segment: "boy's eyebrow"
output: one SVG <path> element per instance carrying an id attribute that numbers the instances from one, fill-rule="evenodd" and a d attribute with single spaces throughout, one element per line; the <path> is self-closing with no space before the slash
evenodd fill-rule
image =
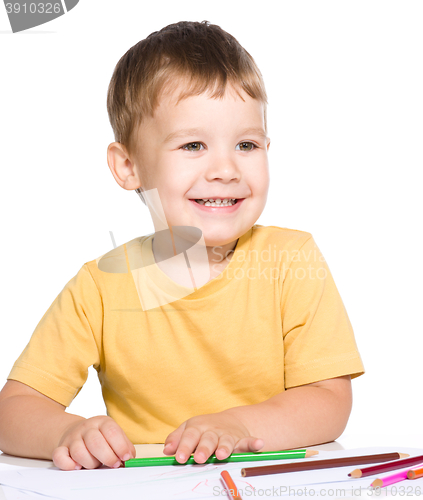
<path id="1" fill-rule="evenodd" d="M 164 140 L 163 143 L 166 143 L 178 138 L 191 135 L 196 135 L 200 133 L 201 129 L 196 128 L 192 128 L 190 129 L 184 129 L 178 130 L 169 134 Z"/>
<path id="2" fill-rule="evenodd" d="M 167 143 L 175 139 L 183 137 L 192 135 L 196 135 L 202 133 L 202 129 L 196 128 L 189 129 L 184 129 L 178 130 L 169 134 L 163 141 L 163 143 Z M 244 135 L 253 134 L 257 135 L 263 138 L 268 138 L 263 128 L 259 127 L 250 127 L 240 132 L 240 135 Z"/>

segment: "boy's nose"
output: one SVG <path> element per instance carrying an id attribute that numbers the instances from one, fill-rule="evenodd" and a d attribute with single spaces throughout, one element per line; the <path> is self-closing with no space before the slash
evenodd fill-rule
<path id="1" fill-rule="evenodd" d="M 240 180 L 241 176 L 241 172 L 237 165 L 236 161 L 232 158 L 226 155 L 219 155 L 212 159 L 211 158 L 206 171 L 206 176 L 207 180 L 212 180 L 219 179 L 225 182 L 235 181 Z"/>

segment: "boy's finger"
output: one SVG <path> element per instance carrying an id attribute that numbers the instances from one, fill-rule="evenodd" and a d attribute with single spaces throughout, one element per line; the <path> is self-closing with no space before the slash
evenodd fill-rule
<path id="1" fill-rule="evenodd" d="M 89 453 L 96 459 L 101 463 L 111 468 L 118 468 L 121 464 L 121 460 L 115 453 L 107 441 L 103 434 L 99 430 L 95 428 L 91 428 L 84 433 L 83 438 L 85 445 Z"/>
<path id="2" fill-rule="evenodd" d="M 184 431 L 180 439 L 178 448 L 177 448 L 175 456 L 176 460 L 180 463 L 185 463 L 196 448 L 199 442 L 201 434 L 200 430 L 196 428 L 192 427 Z"/>
<path id="3" fill-rule="evenodd" d="M 228 434 L 226 435 L 222 435 L 219 439 L 216 449 L 215 454 L 218 459 L 222 460 L 226 458 L 234 452 L 235 442 L 236 441 L 233 436 Z"/>
<path id="4" fill-rule="evenodd" d="M 81 469 L 81 465 L 74 461 L 70 456 L 69 450 L 67 446 L 60 446 L 53 451 L 52 458 L 54 465 L 62 470 L 67 470 L 65 471 L 73 470 L 77 470 Z"/>
<path id="5" fill-rule="evenodd" d="M 212 431 L 206 431 L 201 435 L 200 440 L 196 448 L 194 455 L 194 460 L 198 463 L 204 463 L 215 451 L 218 444 L 219 439 L 216 433 Z"/>
<path id="6" fill-rule="evenodd" d="M 163 453 L 166 455 L 171 455 L 175 454 L 179 441 L 175 440 L 176 441 L 168 441 L 168 439 L 166 439 L 167 443 L 166 442 L 163 449 Z"/>
<path id="7" fill-rule="evenodd" d="M 171 455 L 175 454 L 176 451 L 180 442 L 180 439 L 182 434 L 185 429 L 186 425 L 186 422 L 185 422 L 174 431 L 168 435 L 165 441 L 164 446 L 163 453 L 167 455 Z"/>
<path id="8" fill-rule="evenodd" d="M 263 448 L 264 444 L 263 439 L 252 437 L 243 438 L 237 443 L 233 452 L 238 453 L 252 452 L 256 452 Z"/>
<path id="9" fill-rule="evenodd" d="M 94 469 L 100 466 L 101 462 L 90 453 L 82 439 L 78 440 L 72 441 L 69 446 L 69 453 L 71 458 L 76 462 L 86 469 Z"/>
<path id="10" fill-rule="evenodd" d="M 107 464 L 111 467 L 116 464 L 117 460 L 125 461 L 131 458 L 135 458 L 136 452 L 135 448 L 119 425 L 111 420 L 110 421 L 106 421 L 100 425 L 99 429 L 101 433 L 110 447 L 116 458 L 115 462 L 111 465 Z"/>

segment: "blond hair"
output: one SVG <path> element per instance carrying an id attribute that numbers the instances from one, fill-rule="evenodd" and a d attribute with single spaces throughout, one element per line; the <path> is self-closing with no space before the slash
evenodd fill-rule
<path id="1" fill-rule="evenodd" d="M 177 22 L 151 34 L 128 50 L 119 61 L 116 66 L 108 88 L 107 106 L 110 122 L 114 132 L 115 140 L 125 146 L 129 154 L 137 151 L 133 133 L 139 126 L 144 116 L 152 116 L 158 104 L 162 92 L 171 91 L 183 80 L 184 88 L 177 100 L 209 91 L 211 98 L 223 97 L 227 83 L 232 84 L 235 89 L 240 88 L 253 98 L 264 103 L 264 121 L 267 128 L 266 121 L 267 96 L 262 76 L 252 57 L 239 43 L 235 38 L 216 25 L 204 22 Z"/>

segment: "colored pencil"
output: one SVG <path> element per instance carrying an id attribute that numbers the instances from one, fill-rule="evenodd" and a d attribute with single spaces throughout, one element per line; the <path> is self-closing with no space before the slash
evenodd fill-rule
<path id="1" fill-rule="evenodd" d="M 407 475 L 408 479 L 417 479 L 423 477 L 423 468 L 417 468 L 419 469 L 414 469 L 408 470 L 408 474 Z"/>
<path id="2" fill-rule="evenodd" d="M 302 449 L 303 450 L 288 450 L 267 452 L 247 453 L 234 453 L 228 457 L 222 460 L 217 459 L 214 453 L 205 463 L 207 464 L 214 463 L 241 462 L 252 461 L 275 460 L 286 459 L 297 459 L 306 458 L 318 454 L 318 451 Z M 179 463 L 174 456 L 161 456 L 163 457 L 139 458 L 129 459 L 122 464 L 125 467 L 161 466 L 197 464 L 192 456 L 183 464 Z"/>
<path id="3" fill-rule="evenodd" d="M 376 463 L 398 459 L 410 455 L 397 453 L 383 453 L 385 454 L 368 455 L 333 459 L 295 463 L 283 464 L 279 464 L 270 466 L 246 468 L 241 469 L 242 476 L 247 477 L 251 476 L 293 472 L 311 470 L 331 468 L 347 466 L 370 463 Z"/>
<path id="4" fill-rule="evenodd" d="M 409 466 L 416 465 L 423 463 L 423 455 L 420 456 L 408 458 L 403 460 L 397 460 L 389 463 L 362 469 L 356 469 L 347 475 L 351 476 L 349 477 L 358 478 L 365 477 L 371 475 L 387 472 L 400 469 L 405 468 Z"/>
<path id="5" fill-rule="evenodd" d="M 235 484 L 230 475 L 228 471 L 225 470 L 221 472 L 222 479 L 224 480 L 224 481 L 228 491 L 233 500 L 242 500 L 241 496 L 240 496 Z"/>
<path id="6" fill-rule="evenodd" d="M 408 471 L 406 470 L 407 471 L 402 471 L 382 478 L 378 478 L 374 480 L 371 484 L 372 487 L 375 488 L 387 487 L 388 486 L 407 479 L 407 475 Z"/>

